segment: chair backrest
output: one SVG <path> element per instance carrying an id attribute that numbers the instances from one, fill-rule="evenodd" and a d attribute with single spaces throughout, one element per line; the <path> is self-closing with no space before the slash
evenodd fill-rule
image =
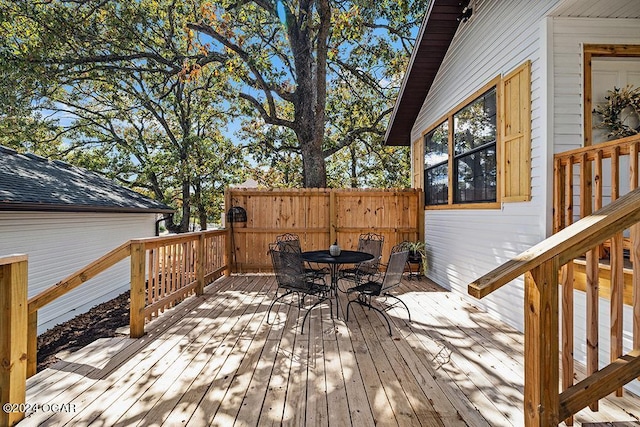
<path id="1" fill-rule="evenodd" d="M 287 233 L 276 236 L 276 242 L 279 246 L 283 248 L 285 247 L 289 248 L 294 251 L 302 253 L 301 247 L 300 240 L 298 235 L 293 233 Z"/>
<path id="2" fill-rule="evenodd" d="M 409 251 L 400 245 L 396 245 L 392 249 L 387 267 L 382 284 L 381 293 L 400 284 L 407 260 L 408 259 Z"/>
<path id="3" fill-rule="evenodd" d="M 378 272 L 379 264 L 381 259 L 383 243 L 384 243 L 384 236 L 374 233 L 368 233 L 359 235 L 358 251 L 372 254 L 374 258 L 368 261 L 363 262 L 358 265 L 359 271 L 369 274 L 374 274 Z"/>
<path id="4" fill-rule="evenodd" d="M 279 242 L 269 244 L 269 249 L 276 278 L 279 287 L 288 288 L 299 288 L 305 284 L 303 264 L 300 252 L 287 245 L 281 245 Z"/>

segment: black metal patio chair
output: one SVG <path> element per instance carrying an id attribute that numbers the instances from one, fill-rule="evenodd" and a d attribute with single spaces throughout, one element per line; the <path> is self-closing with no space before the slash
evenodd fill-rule
<path id="1" fill-rule="evenodd" d="M 269 307 L 267 315 L 267 323 L 269 323 L 269 318 L 271 310 L 275 303 L 290 295 L 294 295 L 298 297 L 298 307 L 303 308 L 306 296 L 314 296 L 318 299 L 312 306 L 308 308 L 303 319 L 301 332 L 304 333 L 304 324 L 311 310 L 330 297 L 330 287 L 326 285 L 323 277 L 315 278 L 305 275 L 302 262 L 301 253 L 288 245 L 281 245 L 276 242 L 269 245 L 269 252 L 271 256 L 273 268 L 275 273 L 278 289 L 284 290 L 283 294 L 278 296 L 278 292 Z M 333 318 L 333 312 L 331 307 L 331 315 Z"/>
<path id="2" fill-rule="evenodd" d="M 283 247 L 288 247 L 294 251 L 302 252 L 299 235 L 292 233 L 285 233 L 280 235 L 276 236 L 276 243 Z M 302 260 L 305 275 L 314 278 L 323 278 L 329 273 L 329 269 L 325 268 L 317 267 L 312 266 L 311 264 Z"/>
<path id="3" fill-rule="evenodd" d="M 357 251 L 369 253 L 373 255 L 373 259 L 359 263 L 355 267 L 343 269 L 340 272 L 340 278 L 357 283 L 361 283 L 366 280 L 370 280 L 373 276 L 378 274 L 382 255 L 382 249 L 384 242 L 384 236 L 374 233 L 366 233 L 359 236 Z"/>
<path id="4" fill-rule="evenodd" d="M 400 285 L 409 253 L 409 251 L 401 245 L 396 245 L 392 249 L 384 275 L 378 275 L 377 280 L 370 280 L 348 289 L 346 293 L 353 294 L 357 294 L 356 299 L 351 299 L 347 305 L 347 322 L 349 318 L 349 310 L 352 303 L 356 303 L 374 310 L 381 314 L 385 320 L 389 330 L 389 334 L 392 335 L 391 325 L 387 315 L 385 312 L 400 304 L 407 310 L 410 322 L 411 320 L 411 315 L 408 307 L 401 299 L 389 292 Z M 371 304 L 374 299 L 379 301 L 381 309 Z M 387 299 L 393 299 L 396 301 L 392 304 L 386 304 Z"/>

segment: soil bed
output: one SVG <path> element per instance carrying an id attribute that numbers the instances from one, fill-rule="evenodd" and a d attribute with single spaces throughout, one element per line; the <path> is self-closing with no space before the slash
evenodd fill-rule
<path id="1" fill-rule="evenodd" d="M 111 300 L 96 306 L 86 313 L 81 314 L 68 321 L 58 325 L 38 336 L 37 363 L 37 371 L 41 371 L 60 360 L 56 355 L 63 351 L 73 352 L 100 338 L 113 337 L 119 335 L 115 330 L 129 324 L 129 291 L 128 291 Z"/>

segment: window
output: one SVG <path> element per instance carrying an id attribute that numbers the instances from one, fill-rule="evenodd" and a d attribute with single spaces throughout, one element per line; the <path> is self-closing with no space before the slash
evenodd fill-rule
<path id="1" fill-rule="evenodd" d="M 423 133 L 423 137 L 414 141 L 412 159 L 414 186 L 423 185 L 425 197 L 425 205 L 435 209 L 451 207 L 460 208 L 466 205 L 475 208 L 498 208 L 500 203 L 530 201 L 531 194 L 531 61 L 526 61 L 503 77 L 498 76 L 461 104 L 446 115 Z"/>
<path id="2" fill-rule="evenodd" d="M 495 202 L 497 193 L 496 119 L 496 87 L 494 86 L 459 110 L 425 135 L 425 154 L 424 158 L 425 172 L 425 204 L 430 205 L 448 205 L 451 199 L 453 204 Z M 449 132 L 450 122 L 453 129 Z"/>
<path id="3" fill-rule="evenodd" d="M 425 201 L 427 205 L 448 204 L 448 122 L 444 122 L 425 136 L 425 154 L 424 158 L 425 170 Z"/>
<path id="4" fill-rule="evenodd" d="M 496 91 L 495 86 L 453 116 L 454 128 L 454 177 L 456 184 L 454 194 L 454 203 L 496 202 L 497 179 L 496 144 Z"/>

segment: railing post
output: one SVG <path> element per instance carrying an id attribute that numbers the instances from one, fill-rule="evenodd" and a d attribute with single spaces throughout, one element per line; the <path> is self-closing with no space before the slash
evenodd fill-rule
<path id="1" fill-rule="evenodd" d="M 32 312 L 28 312 L 27 341 L 27 378 L 28 378 L 36 374 L 37 370 L 37 334 L 38 310 Z"/>
<path id="2" fill-rule="evenodd" d="M 0 380 L 0 404 L 24 404 L 26 397 L 27 359 L 27 321 L 28 316 L 27 295 L 28 290 L 27 255 L 13 255 L 8 257 L 0 259 Z M 24 417 L 24 413 L 0 410 L 0 426 L 12 426 Z"/>
<path id="3" fill-rule="evenodd" d="M 133 241 L 132 240 L 131 245 L 130 268 L 131 274 L 130 278 L 131 282 L 130 299 L 130 334 L 131 338 L 141 338 L 144 334 L 144 326 L 145 320 L 144 316 L 145 298 L 145 277 L 146 261 L 145 263 L 146 253 L 145 244 Z"/>
<path id="4" fill-rule="evenodd" d="M 559 324 L 558 315 L 558 275 L 559 265 L 557 256 L 538 266 L 525 275 L 525 351 L 524 359 L 525 369 L 524 404 L 525 425 L 530 427 L 535 426 L 550 426 L 559 424 L 559 395 L 558 391 L 559 377 L 559 362 L 558 358 L 559 346 L 558 328 Z"/>
<path id="5" fill-rule="evenodd" d="M 198 239 L 197 244 L 197 256 L 196 273 L 197 285 L 195 289 L 196 295 L 202 295 L 204 292 L 205 263 L 205 248 L 206 240 L 205 233 L 201 232 Z"/>

